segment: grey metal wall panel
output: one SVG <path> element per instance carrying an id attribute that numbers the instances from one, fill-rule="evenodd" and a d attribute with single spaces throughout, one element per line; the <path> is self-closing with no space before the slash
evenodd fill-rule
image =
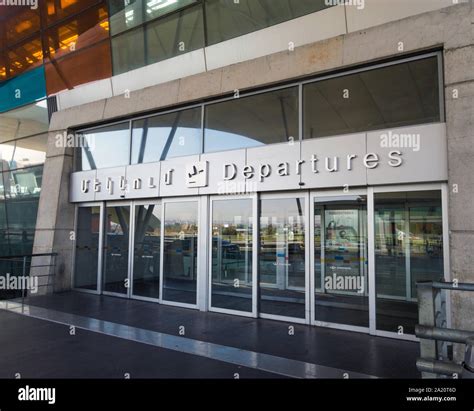
<path id="1" fill-rule="evenodd" d="M 442 123 L 378 131 L 367 133 L 367 151 L 380 154 L 381 161 L 379 166 L 367 171 L 369 185 L 412 183 L 417 183 L 439 181 L 444 181 L 448 180 L 447 161 L 447 148 L 446 125 Z M 398 167 L 389 167 L 389 152 L 398 151 L 402 153 L 403 164 Z M 397 135 L 399 136 L 400 145 L 407 145 L 411 139 L 414 144 L 410 147 L 396 147 Z M 392 143 L 390 147 L 385 147 L 384 142 L 388 140 Z M 415 145 L 416 141 L 419 136 L 419 147 Z"/>
<path id="2" fill-rule="evenodd" d="M 126 183 L 126 166 L 123 167 L 109 168 L 97 170 L 97 179 L 100 183 L 100 190 L 95 192 L 95 201 L 104 201 L 126 199 L 126 193 L 127 187 L 123 190 L 121 186 L 124 180 Z"/>
<path id="3" fill-rule="evenodd" d="M 247 181 L 259 191 L 293 190 L 300 188 L 300 175 L 296 174 L 297 163 L 300 159 L 300 142 L 293 142 L 253 148 L 247 149 L 247 166 L 252 166 L 255 170 L 255 176 Z M 283 176 L 279 175 L 279 167 L 284 163 L 288 164 L 288 175 Z M 270 166 L 271 172 L 268 174 L 268 167 L 262 168 L 264 166 Z M 261 175 L 268 175 L 266 178 Z"/>
<path id="4" fill-rule="evenodd" d="M 80 202 L 87 202 L 94 201 L 95 197 L 95 194 L 93 186 L 96 175 L 96 170 L 89 171 L 84 171 L 80 172 L 72 173 L 70 179 L 69 196 L 69 200 L 71 203 Z M 83 192 L 82 187 L 83 181 L 88 183 L 89 188 L 87 192 Z"/>
<path id="5" fill-rule="evenodd" d="M 199 194 L 242 194 L 246 192 L 245 180 L 242 174 L 242 171 L 246 164 L 246 149 L 234 150 L 224 152 L 203 154 L 201 156 L 201 161 L 207 161 L 209 164 L 209 183 L 208 187 L 199 188 Z M 224 173 L 224 168 L 226 168 L 226 176 Z M 234 178 L 228 178 L 235 176 Z"/>
<path id="6" fill-rule="evenodd" d="M 188 188 L 186 185 L 186 167 L 192 164 L 199 163 L 200 159 L 199 155 L 194 155 L 176 159 L 168 160 L 161 163 L 160 178 L 160 197 L 187 196 L 198 195 L 198 188 Z M 170 176 L 171 180 L 167 181 L 167 176 Z"/>
<path id="7" fill-rule="evenodd" d="M 302 179 L 303 187 L 307 189 L 312 188 L 340 188 L 356 186 L 365 186 L 367 182 L 366 168 L 364 165 L 363 160 L 366 153 L 366 133 L 359 133 L 339 136 L 306 140 L 302 142 L 302 158 L 305 162 L 302 166 Z"/>
<path id="8" fill-rule="evenodd" d="M 159 196 L 160 174 L 161 163 L 150 163 L 148 164 L 141 164 L 128 166 L 126 169 L 126 175 L 128 187 L 126 198 L 134 199 L 143 198 L 156 198 Z"/>

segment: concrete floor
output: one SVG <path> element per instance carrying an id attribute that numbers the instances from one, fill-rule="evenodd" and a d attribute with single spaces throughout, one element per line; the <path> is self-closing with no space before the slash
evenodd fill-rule
<path id="1" fill-rule="evenodd" d="M 146 302 L 74 292 L 27 298 L 26 303 L 33 306 L 134 327 L 178 337 L 180 327 L 184 327 L 186 339 L 215 344 L 222 348 L 247 350 L 254 353 L 268 354 L 279 360 L 296 361 L 319 365 L 349 373 L 357 373 L 384 378 L 419 378 L 415 364 L 419 344 L 356 333 L 268 320 L 247 318 L 214 313 L 207 313 Z M 258 368 L 243 367 L 231 363 L 175 351 L 81 329 L 76 329 L 76 336 L 71 336 L 67 325 L 0 310 L 0 343 L 2 347 L 0 354 L 0 378 L 13 378 L 17 372 L 25 378 L 122 378 L 126 372 L 137 378 L 234 378 L 236 373 L 242 378 L 259 378 L 282 377 Z M 289 334 L 288 329 L 290 325 L 294 326 L 294 335 Z"/>

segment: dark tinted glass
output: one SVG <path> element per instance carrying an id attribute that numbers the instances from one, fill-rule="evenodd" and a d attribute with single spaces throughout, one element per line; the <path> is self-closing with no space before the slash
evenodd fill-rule
<path id="1" fill-rule="evenodd" d="M 204 34 L 203 23 L 202 8 L 199 4 L 198 6 L 175 13 L 168 17 L 154 21 L 146 26 L 147 56 L 147 65 L 195 50 L 204 47 Z"/>
<path id="2" fill-rule="evenodd" d="M 207 36 L 209 45 L 217 43 L 277 24 L 310 13 L 319 11 L 327 7 L 324 0 L 240 0 L 237 2 L 233 0 L 205 0 L 206 10 Z"/>
<path id="3" fill-rule="evenodd" d="M 95 169 L 128 165 L 129 161 L 129 143 L 130 139 L 129 122 L 101 128 L 83 133 L 83 138 L 78 167 L 79 170 L 88 170 Z M 117 150 L 113 150 L 112 147 L 117 147 Z"/>
<path id="4" fill-rule="evenodd" d="M 144 34 L 143 27 L 140 27 L 132 31 L 122 34 L 111 39 L 112 47 L 113 69 L 115 75 L 116 75 L 141 67 L 145 66 Z"/>
<path id="5" fill-rule="evenodd" d="M 111 34 L 114 35 L 139 25 L 143 23 L 143 0 L 109 0 L 110 24 Z"/>
<path id="6" fill-rule="evenodd" d="M 298 139 L 298 87 L 285 89 L 247 97 L 243 97 L 211 105 L 206 107 L 205 130 L 205 151 L 208 152 L 258 146 L 268 144 L 285 142 Z"/>
<path id="7" fill-rule="evenodd" d="M 98 0 L 40 0 L 39 2 L 42 7 L 44 7 L 47 20 L 47 23 L 50 24 L 77 13 L 93 5 L 98 3 Z"/>
<path id="8" fill-rule="evenodd" d="M 101 6 L 87 11 L 70 19 L 66 22 L 48 30 L 47 35 L 47 39 L 51 55 L 57 58 L 108 38 L 108 18 L 106 6 Z"/>
<path id="9" fill-rule="evenodd" d="M 436 57 L 423 59 L 321 81 L 306 85 L 304 89 L 304 138 L 311 138 L 379 129 L 440 121 L 438 66 Z"/>
<path id="10" fill-rule="evenodd" d="M 136 121 L 133 123 L 132 144 L 132 164 L 136 164 L 160 161 L 169 158 L 197 154 L 201 153 L 201 110 L 198 106 L 198 108 L 162 115 Z"/>
<path id="11" fill-rule="evenodd" d="M 110 55 L 110 44 L 107 39 L 93 46 L 72 53 L 56 61 L 56 64 L 47 63 L 45 66 L 46 80 L 46 85 L 48 94 L 52 94 L 62 90 L 74 87 L 78 85 L 102 79 L 111 77 L 112 73 L 112 69 Z"/>
<path id="12" fill-rule="evenodd" d="M 10 72 L 9 75 L 11 77 L 15 76 L 27 70 L 27 69 L 41 65 L 43 61 L 43 54 L 40 36 L 19 45 L 12 49 L 7 51 Z"/>
<path id="13" fill-rule="evenodd" d="M 18 7 L 17 10 L 8 17 L 5 22 L 7 43 L 10 45 L 40 30 L 40 22 L 39 9 L 32 9 L 28 7 Z"/>

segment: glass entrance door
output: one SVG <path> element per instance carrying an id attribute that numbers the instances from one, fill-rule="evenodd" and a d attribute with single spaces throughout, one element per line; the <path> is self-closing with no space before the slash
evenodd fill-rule
<path id="1" fill-rule="evenodd" d="M 102 207 L 98 204 L 93 206 L 81 206 L 77 208 L 76 233 L 74 267 L 74 287 L 80 289 L 98 292 L 99 264 L 99 252 L 101 221 L 101 211 Z"/>
<path id="2" fill-rule="evenodd" d="M 143 204 L 139 203 L 134 205 L 133 246 L 132 287 L 132 296 L 135 297 L 158 300 L 160 292 L 160 273 L 161 251 L 161 230 L 162 208 L 160 203 Z"/>
<path id="3" fill-rule="evenodd" d="M 360 328 L 369 328 L 369 300 L 367 270 L 367 224 L 366 195 L 359 196 L 329 197 L 314 198 L 313 228 L 314 314 L 314 320 L 316 324 L 337 324 Z"/>
<path id="4" fill-rule="evenodd" d="M 210 310 L 226 312 L 235 311 L 241 314 L 251 314 L 255 312 L 254 301 L 253 249 L 254 239 L 254 199 L 249 197 L 238 198 L 234 197 L 222 198 L 222 196 L 211 200 L 211 256 L 210 265 L 211 269 L 210 288 Z"/>
<path id="5" fill-rule="evenodd" d="M 263 197 L 260 201 L 259 270 L 259 310 L 262 317 L 283 317 L 306 320 L 306 235 L 305 231 L 306 225 L 306 196 L 272 195 Z"/>
<path id="6" fill-rule="evenodd" d="M 128 295 L 129 285 L 128 273 L 129 269 L 130 225 L 130 205 L 111 204 L 106 206 L 105 211 L 104 243 L 103 254 L 103 289 L 104 293 Z"/>

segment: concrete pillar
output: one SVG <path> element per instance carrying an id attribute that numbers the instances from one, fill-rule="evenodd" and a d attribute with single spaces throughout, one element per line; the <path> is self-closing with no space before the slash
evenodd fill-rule
<path id="1" fill-rule="evenodd" d="M 49 131 L 46 159 L 43 172 L 41 196 L 39 203 L 34 244 L 32 254 L 59 253 L 55 259 L 55 273 L 53 287 L 43 287 L 49 279 L 44 276 L 48 271 L 47 267 L 32 269 L 31 275 L 39 275 L 39 292 L 40 294 L 71 289 L 72 271 L 73 241 L 71 235 L 74 229 L 74 206 L 69 203 L 69 180 L 73 164 L 73 148 L 67 148 L 62 144 L 57 144 L 57 134 L 62 135 L 66 130 Z M 32 265 L 48 265 L 54 262 L 52 257 L 34 258 Z"/>

